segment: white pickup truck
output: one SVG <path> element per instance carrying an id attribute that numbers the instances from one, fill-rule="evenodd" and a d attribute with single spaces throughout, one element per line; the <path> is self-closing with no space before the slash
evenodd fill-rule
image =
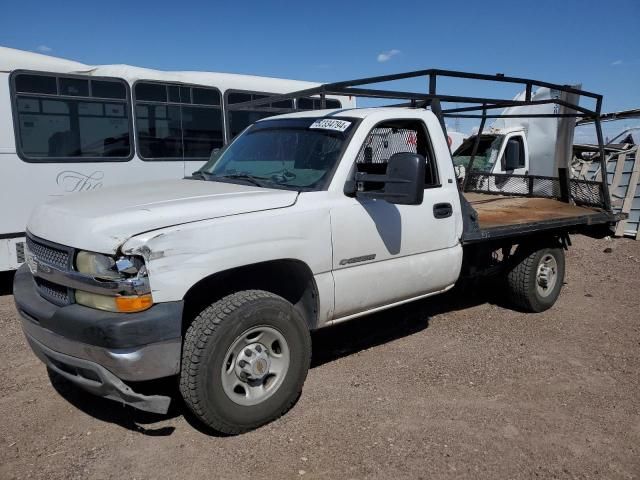
<path id="1" fill-rule="evenodd" d="M 311 360 L 311 331 L 451 289 L 462 276 L 500 274 L 507 285 L 505 292 L 517 308 L 538 313 L 554 305 L 562 287 L 565 267 L 564 252 L 570 231 L 591 232 L 614 221 L 610 211 L 554 199 L 459 191 L 445 134 L 436 115 L 427 109 L 391 107 L 300 112 L 272 117 L 253 124 L 190 178 L 91 191 L 44 204 L 34 212 L 27 227 L 28 261 L 15 275 L 14 293 L 27 341 L 49 370 L 92 392 L 148 411 L 167 412 L 170 397 L 136 392 L 139 383 L 174 376 L 187 406 L 210 428 L 230 434 L 245 432 L 282 415 L 294 404 L 302 389 Z"/>

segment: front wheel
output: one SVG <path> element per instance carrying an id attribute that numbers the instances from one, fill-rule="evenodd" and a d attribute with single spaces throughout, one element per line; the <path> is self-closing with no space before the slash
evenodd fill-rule
<path id="1" fill-rule="evenodd" d="M 291 304 L 279 296 L 264 291 L 250 290 L 232 294 L 209 306 L 198 315 L 186 332 L 183 350 L 180 384 L 180 389 L 186 404 L 203 423 L 217 431 L 228 434 L 238 434 L 258 427 L 282 415 L 294 404 L 300 393 L 309 368 L 311 353 L 310 332 L 304 320 Z"/>
<path id="2" fill-rule="evenodd" d="M 565 261 L 564 250 L 558 246 L 554 248 L 545 248 L 534 251 L 525 257 L 508 272 L 507 281 L 510 299 L 517 307 L 530 312 L 542 312 L 554 305 L 560 293 L 564 281 L 565 269 Z"/>

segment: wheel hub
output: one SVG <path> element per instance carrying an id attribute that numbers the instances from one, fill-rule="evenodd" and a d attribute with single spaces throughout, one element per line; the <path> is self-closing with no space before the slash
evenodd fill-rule
<path id="1" fill-rule="evenodd" d="M 536 274 L 536 286 L 538 293 L 542 296 L 548 296 L 555 286 L 557 282 L 557 272 L 558 268 L 556 259 L 551 255 L 547 253 L 541 260 L 538 266 Z"/>
<path id="2" fill-rule="evenodd" d="M 550 268 L 546 267 L 548 266 L 541 266 L 540 271 L 538 275 L 538 284 L 544 288 L 547 288 L 548 286 L 550 274 Z"/>
<path id="3" fill-rule="evenodd" d="M 266 400 L 278 390 L 284 381 L 290 364 L 290 351 L 285 337 L 275 328 L 267 325 L 252 327 L 240 335 L 232 342 L 225 355 L 221 373 L 221 378 L 223 390 L 230 400 L 240 405 L 247 406 L 256 405 Z"/>
<path id="4" fill-rule="evenodd" d="M 271 362 L 267 349 L 260 343 L 253 343 L 246 346 L 238 355 L 235 364 L 235 372 L 239 379 L 245 381 L 260 381 L 269 373 Z"/>

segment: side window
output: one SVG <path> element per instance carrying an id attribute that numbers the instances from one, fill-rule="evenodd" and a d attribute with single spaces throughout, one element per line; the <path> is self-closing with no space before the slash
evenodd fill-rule
<path id="1" fill-rule="evenodd" d="M 510 139 L 509 142 L 513 142 L 518 144 L 518 152 L 519 152 L 517 165 L 516 168 L 523 168 L 526 166 L 525 161 L 525 149 L 523 139 L 521 136 L 515 136 Z"/>
<path id="2" fill-rule="evenodd" d="M 378 174 L 386 173 L 387 163 L 392 155 L 406 152 L 417 153 L 423 156 L 426 160 L 425 188 L 440 186 L 437 171 L 435 159 L 432 150 L 426 128 L 422 121 L 408 120 L 384 122 L 373 128 L 365 140 L 356 158 L 356 171 Z"/>
<path id="3" fill-rule="evenodd" d="M 228 135 L 229 141 L 243 131 L 246 127 L 263 118 L 287 112 L 293 110 L 293 100 L 286 100 L 278 102 L 258 106 L 251 110 L 227 110 Z M 257 92 L 231 91 L 227 91 L 225 95 L 226 99 L 226 105 L 231 105 L 265 98 L 276 94 Z"/>
<path id="4" fill-rule="evenodd" d="M 148 82 L 137 82 L 135 86 L 135 108 L 137 141 L 140 157 L 146 160 L 181 160 L 185 159 L 204 160 L 208 159 L 213 149 L 220 148 L 223 144 L 222 114 L 220 93 L 216 88 Z"/>
<path id="5" fill-rule="evenodd" d="M 36 162 L 126 161 L 131 158 L 132 152 L 128 97 L 126 84 L 123 80 L 34 73 L 15 73 L 12 78 L 14 112 L 17 140 L 16 145 L 18 153 L 25 161 Z"/>
<path id="6" fill-rule="evenodd" d="M 303 97 L 296 100 L 298 110 L 318 110 L 322 109 L 322 103 L 320 98 L 310 97 Z M 343 107 L 340 101 L 335 99 L 325 99 L 326 109 L 339 109 Z"/>

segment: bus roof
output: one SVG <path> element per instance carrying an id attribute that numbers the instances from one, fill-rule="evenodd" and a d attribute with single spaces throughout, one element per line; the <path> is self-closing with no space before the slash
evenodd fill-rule
<path id="1" fill-rule="evenodd" d="M 117 65 L 89 65 L 70 60 L 52 56 L 0 46 L 0 72 L 9 73 L 16 70 L 32 70 L 62 73 L 125 78 L 131 83 L 140 80 L 156 80 L 181 83 L 209 85 L 215 86 L 223 90 L 230 89 L 237 89 L 255 91 L 285 92 L 317 87 L 321 83 L 250 75 L 197 71 L 165 71 L 132 66 L 123 64 Z"/>

